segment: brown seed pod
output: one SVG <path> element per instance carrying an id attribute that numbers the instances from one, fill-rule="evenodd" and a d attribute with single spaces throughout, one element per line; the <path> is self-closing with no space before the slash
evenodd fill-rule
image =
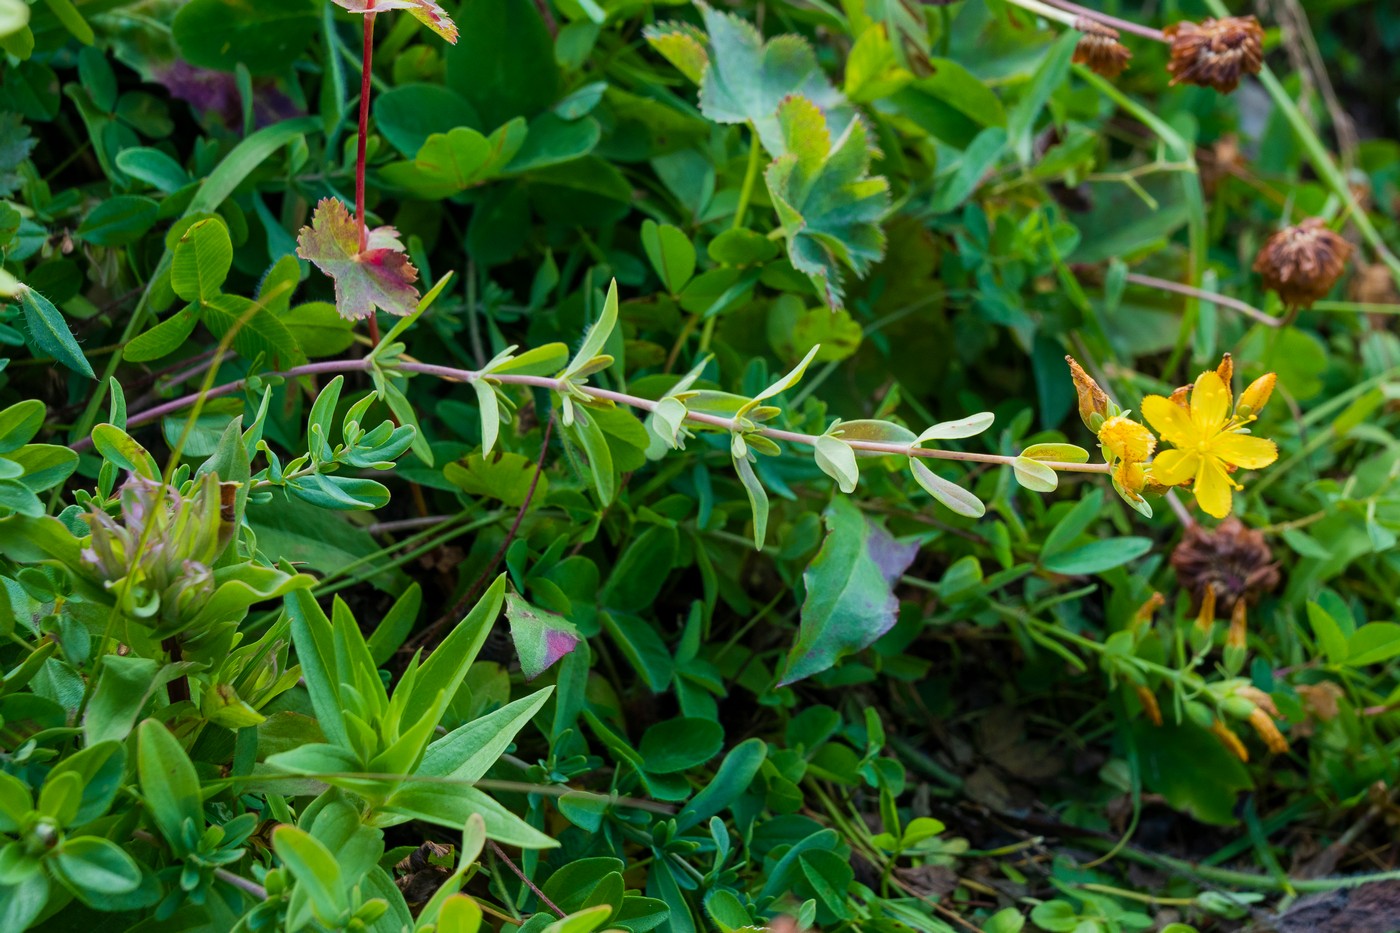
<path id="1" fill-rule="evenodd" d="M 1205 19 L 1202 23 L 1183 22 L 1167 27 L 1164 32 L 1171 44 L 1168 72 L 1172 75 L 1171 85 L 1183 83 L 1212 87 L 1224 93 L 1233 92 L 1244 74 L 1258 74 L 1263 64 L 1263 30 L 1255 16 Z"/>
<path id="2" fill-rule="evenodd" d="M 1097 74 L 1110 78 L 1117 78 L 1127 67 L 1132 55 L 1131 51 L 1119 41 L 1119 32 L 1111 27 L 1085 17 L 1080 17 L 1074 27 L 1083 34 L 1076 46 L 1072 61 L 1086 65 Z"/>
<path id="3" fill-rule="evenodd" d="M 1171 562 L 1181 586 L 1191 594 L 1194 611 L 1200 608 L 1208 587 L 1214 588 L 1215 613 L 1222 617 L 1232 616 L 1237 602 L 1255 603 L 1263 593 L 1273 590 L 1280 582 L 1279 570 L 1262 532 L 1245 527 L 1236 517 L 1229 517 L 1213 529 L 1198 525 L 1190 526 L 1173 552 Z"/>
<path id="4" fill-rule="evenodd" d="M 1322 218 L 1309 218 L 1270 236 L 1260 250 L 1253 265 L 1254 271 L 1260 274 L 1266 287 L 1277 292 L 1288 306 L 1307 307 L 1328 293 L 1341 275 L 1352 250 L 1351 244 L 1327 226 Z"/>

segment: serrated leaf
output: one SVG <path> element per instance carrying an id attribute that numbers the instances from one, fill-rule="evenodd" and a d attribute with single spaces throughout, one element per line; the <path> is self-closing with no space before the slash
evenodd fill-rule
<path id="1" fill-rule="evenodd" d="M 406 10 L 413 16 L 446 41 L 455 45 L 458 38 L 458 30 L 452 19 L 435 0 L 332 0 L 335 4 L 350 12 L 362 14 L 397 9 Z"/>
<path id="2" fill-rule="evenodd" d="M 789 259 L 795 268 L 808 275 L 828 305 L 834 309 L 842 306 L 842 268 L 849 268 L 861 277 L 884 255 L 885 235 L 879 224 L 889 206 L 889 187 L 885 178 L 868 176 L 870 158 L 866 128 L 860 120 L 852 120 L 833 144 L 824 118 L 816 105 L 804 97 L 785 98 L 778 110 L 778 121 L 789 151 L 774 161 L 765 172 L 765 181 L 786 238 Z"/>
<path id="3" fill-rule="evenodd" d="M 666 22 L 645 26 L 643 35 L 652 46 L 693 83 L 699 84 L 709 63 L 709 55 L 707 49 L 707 38 L 703 32 L 689 24 L 677 22 Z"/>
<path id="4" fill-rule="evenodd" d="M 910 457 L 911 470 L 917 482 L 938 501 L 956 513 L 969 517 L 979 518 L 985 514 L 985 505 L 972 493 L 936 474 L 918 459 Z"/>
<path id="5" fill-rule="evenodd" d="M 536 608 L 519 595 L 509 592 L 506 596 L 506 614 L 509 621 L 511 636 L 521 663 L 521 669 L 527 681 L 532 680 L 577 647 L 581 639 L 579 631 L 571 622 L 559 615 Z"/>
<path id="6" fill-rule="evenodd" d="M 1058 476 L 1053 469 L 1038 461 L 1021 455 L 1015 459 L 1012 464 L 1015 477 L 1022 486 L 1033 491 L 1043 493 L 1050 492 L 1057 488 L 1058 482 Z"/>
<path id="7" fill-rule="evenodd" d="M 335 282 L 336 306 L 341 315 L 350 319 L 367 318 L 377 307 L 391 314 L 406 316 L 414 312 L 419 300 L 418 289 L 411 284 L 419 277 L 393 227 L 383 226 L 368 232 L 365 250 L 360 250 L 360 228 L 343 203 L 333 198 L 325 198 L 318 204 L 310 226 L 303 227 L 298 238 L 298 256 L 312 262 Z"/>
<path id="8" fill-rule="evenodd" d="M 931 440 L 957 439 L 975 436 L 987 430 L 995 420 L 992 412 L 982 412 L 963 419 L 935 424 L 920 434 L 916 440 L 920 443 Z"/>
<path id="9" fill-rule="evenodd" d="M 856 120 L 855 110 L 829 81 L 808 41 L 796 35 L 781 35 L 765 43 L 755 27 L 743 19 L 698 2 L 708 35 L 706 39 L 708 63 L 700 80 L 700 109 L 705 116 L 718 123 L 752 124 L 766 150 L 775 157 L 789 153 L 791 141 L 780 128 L 780 104 L 797 95 L 812 103 L 839 136 Z M 685 51 L 684 40 L 670 39 L 670 49 Z"/>

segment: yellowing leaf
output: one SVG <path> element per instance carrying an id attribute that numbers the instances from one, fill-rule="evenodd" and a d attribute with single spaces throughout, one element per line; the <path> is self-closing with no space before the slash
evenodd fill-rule
<path id="1" fill-rule="evenodd" d="M 417 19 L 449 43 L 456 44 L 458 37 L 458 29 L 450 17 L 435 0 L 333 0 L 337 5 L 350 12 L 359 14 L 376 13 L 397 9 L 407 10 Z"/>
<path id="2" fill-rule="evenodd" d="M 419 293 L 412 283 L 418 279 L 417 270 L 409 261 L 393 227 L 385 226 L 369 231 L 365 249 L 360 250 L 360 228 L 344 205 L 336 199 L 325 198 L 318 205 L 311 226 L 302 228 L 298 238 L 298 256 L 312 262 L 335 281 L 336 306 L 342 316 L 351 319 L 367 317 L 377 307 L 389 313 L 404 316 L 411 314 L 418 304 Z"/>

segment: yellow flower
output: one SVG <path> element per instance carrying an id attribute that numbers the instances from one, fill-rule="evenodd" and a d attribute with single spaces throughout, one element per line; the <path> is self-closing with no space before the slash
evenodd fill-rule
<path id="1" fill-rule="evenodd" d="M 1149 396 L 1143 401 L 1142 412 L 1148 423 L 1176 449 L 1163 450 L 1152 463 L 1152 478 L 1161 484 L 1171 486 L 1193 483 L 1192 490 L 1203 511 L 1222 519 L 1231 512 L 1233 490 L 1241 487 L 1231 479 L 1230 472 L 1236 468 L 1259 469 L 1277 460 L 1277 448 L 1272 441 L 1242 433 L 1245 425 L 1254 420 L 1255 406 L 1232 414 L 1232 395 L 1229 387 L 1216 370 L 1202 373 L 1190 389 L 1188 406 L 1183 406 L 1163 396 Z M 1246 394 L 1250 403 L 1262 404 L 1268 395 L 1257 382 Z"/>
<path id="2" fill-rule="evenodd" d="M 1125 461 L 1144 463 L 1153 452 L 1156 446 L 1156 439 L 1144 426 L 1126 417 L 1118 416 L 1105 421 L 1097 434 L 1102 445 L 1116 457 Z"/>

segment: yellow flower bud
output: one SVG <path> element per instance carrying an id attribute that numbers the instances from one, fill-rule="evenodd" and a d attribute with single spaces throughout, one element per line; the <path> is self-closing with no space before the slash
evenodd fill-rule
<path id="1" fill-rule="evenodd" d="M 1147 475 L 1141 463 L 1127 460 L 1121 460 L 1114 473 L 1114 477 L 1125 493 L 1137 501 L 1142 501 L 1142 492 L 1147 480 Z"/>
<path id="2" fill-rule="evenodd" d="M 1256 415 L 1262 409 L 1269 399 L 1277 381 L 1277 375 L 1273 373 L 1267 373 L 1252 382 L 1240 396 L 1237 409 L 1237 413 L 1241 416 L 1247 417 Z"/>
<path id="3" fill-rule="evenodd" d="M 1279 754 L 1287 752 L 1289 747 L 1286 739 L 1278 729 L 1273 719 L 1264 709 L 1256 707 L 1247 720 L 1272 753 Z"/>
<path id="4" fill-rule="evenodd" d="M 1216 371 L 1227 388 L 1231 387 L 1233 374 L 1233 360 L 1231 354 L 1225 353 Z"/>
<path id="5" fill-rule="evenodd" d="M 1098 432 L 1098 438 L 1103 447 L 1118 458 L 1136 463 L 1146 462 L 1156 448 L 1156 439 L 1146 427 L 1126 417 L 1119 416 L 1106 420 Z"/>
<path id="6" fill-rule="evenodd" d="M 1137 684 L 1134 688 L 1135 693 L 1147 716 L 1154 726 L 1161 726 L 1163 722 L 1159 704 L 1152 690 L 1145 685 Z"/>
<path id="7" fill-rule="evenodd" d="M 1247 750 L 1238 736 L 1221 721 L 1217 720 L 1210 726 L 1210 731 L 1221 741 L 1224 746 L 1242 762 L 1248 762 L 1249 758 Z"/>
<path id="8" fill-rule="evenodd" d="M 1240 599 L 1235 604 L 1226 639 L 1226 647 L 1244 648 L 1246 644 L 1247 612 L 1246 600 Z"/>
<path id="9" fill-rule="evenodd" d="M 1207 583 L 1203 592 L 1201 606 L 1196 622 L 1196 629 L 1207 636 L 1212 632 L 1215 624 L 1216 592 L 1214 583 Z"/>

